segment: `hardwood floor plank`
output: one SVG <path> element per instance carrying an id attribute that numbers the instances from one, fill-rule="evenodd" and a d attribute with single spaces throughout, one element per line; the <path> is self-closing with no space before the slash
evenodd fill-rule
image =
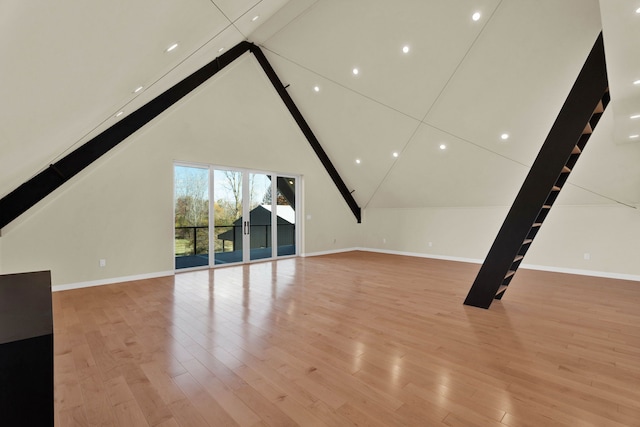
<path id="1" fill-rule="evenodd" d="M 368 414 L 360 410 L 354 406 L 348 403 L 346 403 L 339 408 L 338 407 L 337 413 L 348 420 L 352 424 L 358 426 L 373 426 L 384 427 L 385 423 L 372 417 Z"/>
<path id="2" fill-rule="evenodd" d="M 147 421 L 150 425 L 154 426 L 172 418 L 172 414 L 167 407 L 160 394 L 146 376 L 144 372 L 139 365 L 130 365 L 125 372 L 125 378 L 130 390 Z"/>
<path id="3" fill-rule="evenodd" d="M 217 403 L 241 426 L 252 426 L 260 422 L 261 418 L 237 397 L 230 388 L 226 386 L 210 371 L 198 361 L 194 359 L 186 365 L 187 369 Z"/>
<path id="4" fill-rule="evenodd" d="M 180 387 L 176 384 L 171 375 L 163 364 L 154 361 L 142 364 L 140 367 L 157 392 L 162 401 L 167 405 L 180 400 L 184 400 L 185 396 Z"/>
<path id="5" fill-rule="evenodd" d="M 104 427 L 117 425 L 113 408 L 109 399 L 106 387 L 98 373 L 83 377 L 80 381 L 81 389 L 84 403 L 83 408 L 86 414 L 87 425 Z"/>
<path id="6" fill-rule="evenodd" d="M 105 382 L 107 396 L 112 405 L 116 405 L 130 401 L 135 401 L 135 398 L 130 389 L 124 377 L 122 375 L 117 377 L 111 378 Z"/>
<path id="7" fill-rule="evenodd" d="M 495 425 L 500 423 L 506 412 L 502 410 L 489 407 L 476 403 L 470 398 L 463 399 L 455 395 L 456 392 L 446 387 L 441 387 L 433 389 L 429 388 L 418 387 L 410 382 L 404 389 L 405 393 L 410 393 L 418 396 L 433 405 L 437 405 L 452 412 L 445 417 L 451 423 L 453 418 L 461 417 L 469 423 L 473 422 L 483 425 Z"/>
<path id="8" fill-rule="evenodd" d="M 194 378 L 189 372 L 175 378 L 176 383 L 180 386 L 186 396 L 208 424 L 213 427 L 222 425 L 231 427 L 238 425 L 214 399 L 204 389 Z"/>
<path id="9" fill-rule="evenodd" d="M 360 252 L 351 252 L 325 256 L 289 259 L 183 273 L 168 277 L 53 293 L 54 327 L 55 412 L 56 425 L 182 426 L 352 426 L 356 425 L 405 426 L 640 426 L 640 283 L 520 269 L 503 298 L 486 311 L 461 304 L 480 266 L 457 262 Z"/>
<path id="10" fill-rule="evenodd" d="M 82 393 L 78 376 L 75 369 L 71 352 L 63 355 L 54 356 L 54 367 L 55 397 L 56 405 L 63 409 L 68 409 L 80 407 L 83 405 Z"/>
<path id="11" fill-rule="evenodd" d="M 145 418 L 143 413 L 140 409 L 135 400 L 129 400 L 115 405 L 114 410 L 117 419 L 120 426 L 138 426 L 142 427 L 149 426 L 149 424 Z"/>
<path id="12" fill-rule="evenodd" d="M 210 426 L 198 410 L 188 398 L 176 401 L 169 404 L 168 406 L 178 424 L 182 427 L 208 427 Z"/>
<path id="13" fill-rule="evenodd" d="M 60 422 L 60 426 L 80 427 L 89 426 L 83 406 L 77 406 L 66 408 L 61 410 L 59 416 Z"/>
<path id="14" fill-rule="evenodd" d="M 271 402 L 250 385 L 245 385 L 233 391 L 248 407 L 250 407 L 257 414 L 261 417 L 266 425 L 275 426 L 281 426 L 286 427 L 299 425 L 273 403 Z"/>

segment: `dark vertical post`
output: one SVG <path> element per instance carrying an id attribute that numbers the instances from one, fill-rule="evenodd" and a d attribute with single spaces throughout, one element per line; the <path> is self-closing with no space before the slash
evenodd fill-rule
<path id="1" fill-rule="evenodd" d="M 193 227 L 194 235 L 194 255 L 197 255 L 197 227 Z"/>

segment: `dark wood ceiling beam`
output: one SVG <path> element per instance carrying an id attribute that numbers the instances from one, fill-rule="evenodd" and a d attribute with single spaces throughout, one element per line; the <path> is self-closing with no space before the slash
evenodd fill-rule
<path id="1" fill-rule="evenodd" d="M 91 164 L 195 89 L 247 52 L 252 52 L 278 92 L 309 142 L 356 217 L 357 221 L 361 221 L 360 210 L 341 178 L 290 97 L 285 100 L 275 81 L 282 85 L 272 68 L 258 47 L 251 43 L 243 41 L 164 92 L 140 108 L 107 129 L 21 185 L 0 200 L 0 229 L 17 218 Z"/>
<path id="2" fill-rule="evenodd" d="M 327 171 L 356 218 L 358 223 L 361 223 L 361 210 L 348 188 L 333 165 L 331 161 L 294 102 L 262 51 L 258 46 L 251 44 L 251 50 L 274 87 L 313 149 Z"/>

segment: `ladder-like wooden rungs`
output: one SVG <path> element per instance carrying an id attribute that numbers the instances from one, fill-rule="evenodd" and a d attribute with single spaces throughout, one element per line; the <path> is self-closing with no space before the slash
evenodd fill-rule
<path id="1" fill-rule="evenodd" d="M 592 134 L 593 131 L 591 126 L 588 122 L 584 129 L 582 133 L 583 135 Z"/>
<path id="2" fill-rule="evenodd" d="M 571 154 L 579 154 L 581 153 L 581 149 L 576 145 L 576 147 L 575 145 L 572 151 Z"/>
<path id="3" fill-rule="evenodd" d="M 604 107 L 602 101 L 603 100 L 600 100 L 597 105 L 594 111 L 594 114 L 601 113 L 605 112 L 604 111 Z"/>
<path id="4" fill-rule="evenodd" d="M 544 206 L 543 204 L 543 209 L 551 209 L 551 205 L 545 204 Z"/>
<path id="5" fill-rule="evenodd" d="M 534 240 L 532 239 L 525 239 L 523 243 L 523 245 L 529 244 Z"/>
<path id="6" fill-rule="evenodd" d="M 505 276 L 504 278 L 506 279 L 514 275 L 515 274 L 515 270 L 509 270 Z"/>
<path id="7" fill-rule="evenodd" d="M 508 287 L 508 285 L 501 285 L 496 293 L 496 297 L 497 296 L 504 292 Z"/>
<path id="8" fill-rule="evenodd" d="M 563 166 L 562 173 L 570 173 L 571 171 L 571 169 L 566 166 Z"/>
<path id="9" fill-rule="evenodd" d="M 519 261 L 523 259 L 525 257 L 522 255 L 517 255 L 514 259 L 513 263 L 514 261 L 514 263 Z"/>
<path id="10" fill-rule="evenodd" d="M 558 186 L 554 185 L 552 188 L 552 191 L 560 191 L 561 188 Z"/>
<path id="11" fill-rule="evenodd" d="M 536 223 L 535 222 L 532 226 L 532 228 L 536 228 L 541 226 L 543 224 L 540 222 Z"/>

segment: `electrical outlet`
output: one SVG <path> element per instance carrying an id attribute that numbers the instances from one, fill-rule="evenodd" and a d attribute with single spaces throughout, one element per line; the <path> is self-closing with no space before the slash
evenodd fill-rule
<path id="1" fill-rule="evenodd" d="M 106 265 L 106 259 L 100 259 L 99 262 L 99 266 L 101 267 L 105 267 Z"/>
<path id="2" fill-rule="evenodd" d="M 591 258 L 591 257 L 590 253 L 584 253 L 584 260 L 590 260 Z"/>

